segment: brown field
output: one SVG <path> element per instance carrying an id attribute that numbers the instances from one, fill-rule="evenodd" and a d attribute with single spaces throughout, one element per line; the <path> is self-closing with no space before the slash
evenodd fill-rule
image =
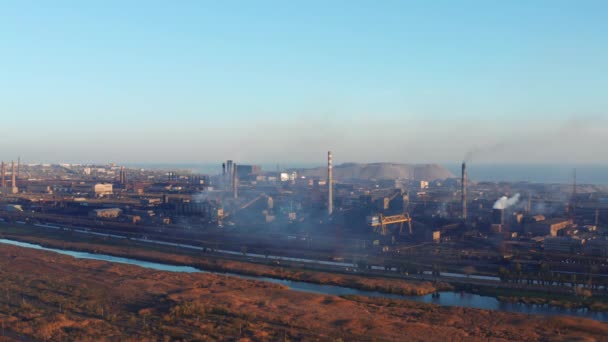
<path id="1" fill-rule="evenodd" d="M 608 340 L 608 324 L 580 318 L 553 318 L 473 309 L 440 307 L 406 301 L 350 297 L 345 298 L 296 292 L 267 283 L 211 274 L 188 274 L 153 271 L 134 266 L 87 260 L 80 260 L 59 254 L 1 245 L 0 250 L 0 318 L 3 336 L 9 340 L 76 340 L 81 341 L 120 340 L 124 341 L 191 340 L 238 340 L 275 341 L 279 340 L 366 341 L 414 341 L 421 340 L 452 341 L 525 340 L 529 341 Z"/>
<path id="2" fill-rule="evenodd" d="M 438 291 L 453 289 L 449 284 L 441 282 L 432 283 L 428 282 L 407 281 L 380 277 L 369 277 L 283 267 L 218 258 L 217 256 L 206 256 L 202 253 L 196 254 L 187 254 L 187 250 L 178 250 L 172 247 L 147 245 L 143 246 L 135 243 L 99 238 L 86 241 L 63 241 L 58 239 L 61 237 L 35 236 L 30 236 L 19 234 L 4 234 L 4 237 L 42 245 L 47 247 L 99 253 L 176 265 L 188 265 L 206 270 L 237 273 L 246 275 L 270 277 L 329 285 L 344 286 L 358 289 L 405 295 L 424 295 Z"/>

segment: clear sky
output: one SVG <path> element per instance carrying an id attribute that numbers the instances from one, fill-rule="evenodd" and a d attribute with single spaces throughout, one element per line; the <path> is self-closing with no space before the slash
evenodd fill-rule
<path id="1" fill-rule="evenodd" d="M 608 1 L 513 0 L 453 1 L 328 0 L 282 1 L 134 1 L 46 1 L 0 1 L 0 158 L 7 160 L 19 155 L 27 161 L 212 162 L 228 158 L 250 162 L 323 162 L 327 149 L 333 149 L 336 161 L 457 162 L 473 151 L 473 160 L 487 162 L 541 162 L 608 163 Z"/>

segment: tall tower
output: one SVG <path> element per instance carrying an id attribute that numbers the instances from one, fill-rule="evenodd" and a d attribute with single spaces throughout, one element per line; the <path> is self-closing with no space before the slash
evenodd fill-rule
<path id="1" fill-rule="evenodd" d="M 16 180 L 15 165 L 14 161 L 11 161 L 11 186 L 13 189 L 16 188 Z"/>
<path id="2" fill-rule="evenodd" d="M 227 160 L 226 164 L 227 172 L 230 175 L 232 175 L 234 166 L 233 160 Z"/>
<path id="3" fill-rule="evenodd" d="M 328 215 L 332 216 L 333 212 L 333 172 L 332 159 L 332 155 L 331 151 L 328 151 Z"/>
<path id="4" fill-rule="evenodd" d="M 464 161 L 462 164 L 461 186 L 462 186 L 461 192 L 462 210 L 462 218 L 466 225 L 467 219 L 467 177 L 466 164 Z"/>
<path id="5" fill-rule="evenodd" d="M 235 163 L 233 164 L 232 165 L 232 177 L 233 195 L 236 200 L 238 197 L 238 181 L 237 168 L 238 168 L 236 163 Z"/>
<path id="6" fill-rule="evenodd" d="M 127 176 L 127 172 L 125 168 L 121 166 L 120 170 L 119 179 L 119 183 L 125 188 L 128 181 Z"/>
<path id="7" fill-rule="evenodd" d="M 1 187 L 4 188 L 6 187 L 6 167 L 4 161 L 2 161 L 1 164 Z"/>
<path id="8" fill-rule="evenodd" d="M 226 186 L 226 190 L 229 191 L 231 187 L 234 187 L 233 180 L 234 182 L 234 165 L 233 160 L 227 160 L 226 163 L 226 170 L 228 181 Z"/>
<path id="9" fill-rule="evenodd" d="M 20 156 L 18 157 L 17 166 L 17 179 L 19 179 L 20 173 L 20 164 L 21 166 L 20 160 Z"/>
<path id="10" fill-rule="evenodd" d="M 577 186 L 576 173 L 576 169 L 574 169 L 573 172 L 573 182 L 572 195 L 570 213 L 570 218 L 573 223 L 576 218 L 576 214 L 577 194 Z"/>

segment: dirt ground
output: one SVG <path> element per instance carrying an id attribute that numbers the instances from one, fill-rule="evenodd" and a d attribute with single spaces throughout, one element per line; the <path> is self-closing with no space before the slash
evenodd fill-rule
<path id="1" fill-rule="evenodd" d="M 505 340 L 530 341 L 608 340 L 608 324 L 585 319 L 561 317 L 549 318 L 519 314 L 472 309 L 443 307 L 406 301 L 359 297 L 337 297 L 291 291 L 277 285 L 225 276 L 199 273 L 191 274 L 152 271 L 135 266 L 88 260 L 81 260 L 57 254 L 0 244 L 0 319 L 5 340 L 66 340 L 91 341 L 110 340 L 133 341 L 207 340 L 274 341 L 280 340 L 361 341 L 471 341 Z"/>
<path id="2" fill-rule="evenodd" d="M 285 279 L 329 285 L 344 286 L 358 289 L 405 295 L 424 295 L 438 291 L 453 289 L 449 284 L 441 282 L 408 281 L 378 277 L 369 277 L 300 269 L 223 259 L 211 256 L 205 256 L 203 252 L 196 255 L 184 254 L 185 250 L 173 251 L 174 247 L 154 246 L 156 248 L 151 250 L 148 246 L 113 240 L 111 245 L 102 238 L 85 241 L 68 241 L 62 240 L 58 237 L 52 238 L 44 236 L 31 236 L 20 234 L 4 234 L 5 237 L 38 244 L 48 247 L 108 254 L 164 263 L 180 265 L 189 265 L 207 270 L 237 273 L 241 274 Z"/>

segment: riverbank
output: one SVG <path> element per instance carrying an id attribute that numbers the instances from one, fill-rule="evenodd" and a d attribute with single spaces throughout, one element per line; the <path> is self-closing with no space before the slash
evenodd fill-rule
<path id="1" fill-rule="evenodd" d="M 144 244 L 132 241 L 77 235 L 52 234 L 28 229 L 10 229 L 0 227 L 0 237 L 37 244 L 47 247 L 94 253 L 101 253 L 114 256 L 131 258 L 174 265 L 185 265 L 208 271 L 233 273 L 251 276 L 264 277 L 306 282 L 317 284 L 348 287 L 354 289 L 410 296 L 418 296 L 453 289 L 450 285 L 443 282 L 411 281 L 378 277 L 345 274 L 338 272 L 326 272 L 307 269 L 292 263 L 278 263 L 268 260 L 263 263 L 246 262 L 228 259 L 207 253 L 198 253 L 188 250 L 168 246 Z"/>
<path id="2" fill-rule="evenodd" d="M 233 256 L 229 258 L 212 253 L 177 247 L 154 244 L 123 239 L 117 239 L 66 232 L 47 231 L 25 227 L 14 227 L 0 226 L 0 235 L 10 239 L 38 244 L 46 247 L 93 253 L 98 253 L 147 261 L 176 265 L 185 265 L 208 271 L 230 273 L 251 276 L 344 287 L 360 290 L 408 296 L 420 296 L 443 291 L 457 290 L 479 295 L 492 297 L 503 303 L 519 303 L 527 305 L 547 306 L 569 310 L 580 309 L 601 312 L 608 312 L 608 299 L 604 297 L 592 296 L 583 297 L 565 293 L 560 294 L 504 287 L 480 284 L 475 285 L 462 283 L 462 278 L 450 285 L 450 277 L 441 281 L 400 279 L 394 276 L 390 278 L 379 275 L 368 276 L 343 273 L 345 268 L 337 268 L 333 272 L 311 269 L 312 264 L 305 265 L 300 263 L 256 258 L 246 258 L 246 254 Z"/>
<path id="3" fill-rule="evenodd" d="M 148 341 L 181 339 L 192 340 L 317 340 L 322 341 L 375 339 L 379 341 L 424 340 L 444 340 L 446 336 L 459 341 L 516 340 L 534 341 L 583 339 L 600 340 L 608 335 L 608 324 L 580 318 L 549 317 L 424 304 L 409 301 L 355 296 L 339 297 L 291 291 L 279 285 L 212 274 L 161 272 L 130 265 L 73 258 L 55 253 L 5 245 L 0 250 L 0 285 L 4 292 L 0 299 L 0 320 L 9 333 L 23 340 L 127 340 Z"/>
<path id="4" fill-rule="evenodd" d="M 458 285 L 455 289 L 486 296 L 491 296 L 496 298 L 503 303 L 519 303 L 529 305 L 543 305 L 561 308 L 571 310 L 581 309 L 599 312 L 608 312 L 608 298 L 605 296 L 595 296 L 590 292 L 585 292 L 581 291 L 578 295 L 574 294 L 558 294 L 539 291 L 523 290 L 486 286 L 476 286 Z"/>

